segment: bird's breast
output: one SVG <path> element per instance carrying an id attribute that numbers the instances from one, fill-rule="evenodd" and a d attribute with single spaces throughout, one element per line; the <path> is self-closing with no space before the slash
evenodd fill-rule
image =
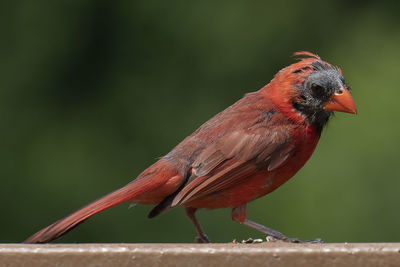
<path id="1" fill-rule="evenodd" d="M 258 171 L 248 176 L 242 178 L 238 183 L 231 187 L 193 200 L 184 204 L 184 206 L 198 208 L 204 208 L 211 209 L 227 207 L 236 207 L 249 202 L 255 199 L 263 196 L 275 190 L 296 174 L 301 167 L 305 164 L 312 154 L 319 140 L 319 136 L 316 130 L 311 127 L 297 128 L 293 133 L 293 152 L 286 162 L 285 164 L 271 171 L 266 168 Z"/>

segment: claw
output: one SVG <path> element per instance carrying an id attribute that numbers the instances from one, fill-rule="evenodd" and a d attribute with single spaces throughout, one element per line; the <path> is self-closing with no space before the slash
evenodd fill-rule
<path id="1" fill-rule="evenodd" d="M 278 239 L 272 236 L 268 235 L 267 237 L 266 235 L 266 241 L 269 242 L 274 242 L 278 241 Z"/>
<path id="2" fill-rule="evenodd" d="M 304 243 L 303 241 L 297 238 L 290 238 L 285 236 L 285 237 L 281 239 L 276 239 L 278 240 L 289 243 Z"/>
<path id="3" fill-rule="evenodd" d="M 255 244 L 264 242 L 261 240 L 263 239 L 257 239 L 249 238 L 246 240 L 242 240 L 242 244 Z"/>
<path id="4" fill-rule="evenodd" d="M 196 236 L 195 241 L 197 243 L 210 243 L 210 241 L 207 235 L 204 234 L 203 236 Z"/>
<path id="5" fill-rule="evenodd" d="M 310 240 L 304 241 L 301 240 L 297 238 L 289 238 L 287 237 L 280 239 L 276 237 L 269 235 L 266 238 L 267 242 L 272 242 L 281 241 L 290 243 L 294 243 L 311 244 L 320 244 L 325 242 L 322 239 L 318 238 Z"/>
<path id="6" fill-rule="evenodd" d="M 303 243 L 312 244 L 321 244 L 325 242 L 320 238 L 315 238 L 317 239 L 308 240 Z"/>
<path id="7" fill-rule="evenodd" d="M 283 241 L 291 243 L 305 243 L 303 241 L 297 238 L 287 238 L 287 240 L 283 240 Z"/>

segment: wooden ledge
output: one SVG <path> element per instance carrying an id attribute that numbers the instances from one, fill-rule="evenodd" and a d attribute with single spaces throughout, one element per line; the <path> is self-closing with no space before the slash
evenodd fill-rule
<path id="1" fill-rule="evenodd" d="M 361 243 L 303 244 L 289 244 L 280 242 L 272 243 L 250 244 L 128 244 L 55 244 L 37 245 L 15 244 L 0 244 L 0 266 L 28 266 L 32 267 L 41 266 L 161 266 L 165 267 L 172 266 L 207 266 L 211 267 L 260 266 L 340 266 L 359 267 L 400 266 L 400 243 Z"/>

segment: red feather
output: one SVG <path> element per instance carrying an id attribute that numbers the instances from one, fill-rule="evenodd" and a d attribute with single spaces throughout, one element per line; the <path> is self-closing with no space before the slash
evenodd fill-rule
<path id="1" fill-rule="evenodd" d="M 246 203 L 271 192 L 291 178 L 309 159 L 319 140 L 320 132 L 306 115 L 295 109 L 293 103 L 305 101 L 299 89 L 307 78 L 315 69 L 313 65 L 317 61 L 329 67 L 330 63 L 322 62 L 319 56 L 303 51 L 293 54 L 305 58 L 279 71 L 271 82 L 256 92 L 248 94 L 234 104 L 210 119 L 192 134 L 186 138 L 169 153 L 144 171 L 133 181 L 125 186 L 97 200 L 49 226 L 27 239 L 25 243 L 39 243 L 48 242 L 64 234 L 82 222 L 99 212 L 123 202 L 139 204 L 158 204 L 148 216 L 154 217 L 176 206 L 182 205 L 186 207 L 187 214 L 193 222 L 199 234 L 199 240 L 204 242 L 208 240 L 194 216 L 197 208 L 213 208 L 233 207 L 232 218 L 251 227 L 281 239 L 288 239 L 278 232 L 257 224 L 246 219 Z M 350 103 L 350 111 L 355 109 L 347 99 L 344 103 Z M 335 104 L 331 101 L 329 105 L 335 109 Z"/>

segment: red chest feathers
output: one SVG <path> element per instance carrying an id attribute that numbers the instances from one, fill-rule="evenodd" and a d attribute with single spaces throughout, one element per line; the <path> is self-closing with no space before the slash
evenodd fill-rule
<path id="1" fill-rule="evenodd" d="M 293 138 L 290 145 L 290 151 L 289 155 L 281 165 L 275 169 L 271 170 L 259 166 L 255 171 L 243 176 L 240 180 L 230 187 L 223 190 L 214 192 L 202 197 L 195 199 L 184 204 L 184 206 L 199 208 L 208 208 L 210 209 L 226 207 L 236 207 L 272 192 L 296 174 L 299 169 L 305 164 L 312 154 L 319 140 L 319 136 L 314 128 L 305 126 L 294 128 L 292 134 Z"/>

